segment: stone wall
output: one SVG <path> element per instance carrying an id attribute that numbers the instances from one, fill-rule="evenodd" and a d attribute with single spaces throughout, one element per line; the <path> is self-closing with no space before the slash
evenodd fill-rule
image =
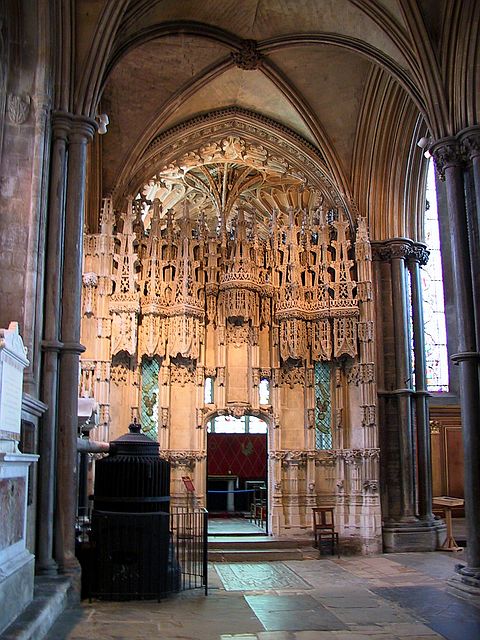
<path id="1" fill-rule="evenodd" d="M 13 317 L 18 318 L 22 334 L 29 353 L 30 363 L 26 373 L 26 390 L 34 394 L 38 393 L 39 363 L 39 345 L 41 330 L 42 279 L 43 268 L 46 188 L 46 172 L 48 165 L 48 138 L 47 111 L 49 107 L 49 79 L 46 75 L 47 57 L 45 35 L 45 16 L 37 3 L 21 2 L 16 4 L 17 12 L 9 2 L 4 4 L 8 9 L 0 22 L 2 26 L 3 49 L 5 53 L 4 64 L 0 69 L 0 84 L 5 87 L 6 97 L 0 113 L 0 173 L 3 177 L 0 182 L 0 263 L 2 304 L 0 308 L 0 326 L 6 326 Z"/>

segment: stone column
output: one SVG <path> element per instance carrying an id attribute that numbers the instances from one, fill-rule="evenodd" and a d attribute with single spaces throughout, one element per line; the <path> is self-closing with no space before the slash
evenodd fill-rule
<path id="1" fill-rule="evenodd" d="M 438 171 L 445 181 L 447 194 L 447 204 L 451 238 L 453 269 L 454 293 L 459 322 L 458 353 L 451 356 L 452 360 L 459 365 L 460 395 L 464 457 L 464 486 L 467 538 L 467 566 L 459 569 L 460 578 L 454 586 L 464 592 L 474 591 L 476 595 L 480 593 L 480 468 L 480 438 L 479 357 L 476 333 L 474 297 L 472 277 L 472 260 L 469 242 L 469 235 L 474 232 L 476 211 L 466 211 L 464 184 L 464 170 L 462 150 L 460 143 L 456 138 L 445 138 L 434 143 L 430 149 Z M 474 163 L 478 170 L 478 158 Z"/>
<path id="2" fill-rule="evenodd" d="M 54 113 L 52 119 L 52 142 L 48 214 L 45 288 L 44 337 L 42 344 L 43 355 L 41 393 L 42 399 L 48 407 L 42 419 L 39 438 L 38 489 L 38 504 L 36 562 L 36 571 L 40 574 L 56 574 L 57 566 L 53 556 L 53 519 L 55 500 L 55 462 L 58 376 L 58 357 L 61 346 L 60 333 L 61 279 L 63 256 L 63 243 L 67 138 L 71 123 L 69 115 L 64 113 Z"/>
<path id="3" fill-rule="evenodd" d="M 411 295 L 413 323 L 413 337 L 415 364 L 415 404 L 417 447 L 418 477 L 418 513 L 420 520 L 429 523 L 433 523 L 432 498 L 431 453 L 428 404 L 429 394 L 427 388 L 423 306 L 422 285 L 421 280 L 420 265 L 425 265 L 428 260 L 428 252 L 423 244 L 415 243 L 408 259 L 408 265 L 411 276 Z"/>
<path id="4" fill-rule="evenodd" d="M 480 383 L 479 359 L 480 343 L 480 125 L 464 130 L 457 136 L 461 141 L 469 163 L 473 180 L 473 189 L 472 200 L 467 203 L 467 219 L 470 254 L 470 259 L 476 339 L 476 348 L 477 378 Z M 468 440 L 464 432 L 464 448 L 468 450 L 468 456 L 464 453 L 465 467 L 465 488 L 468 484 L 468 500 L 472 502 L 467 507 L 467 489 L 465 489 L 467 516 L 467 527 L 470 532 L 467 539 L 467 559 L 469 568 L 462 569 L 467 576 L 473 576 L 475 580 L 475 587 L 480 588 L 480 494 L 480 474 L 478 461 L 480 460 L 480 444 L 479 427 L 480 415 L 478 411 L 480 401 L 477 395 L 476 430 L 468 434 Z M 480 384 L 477 388 L 477 394 L 480 390 Z M 472 571 L 473 566 L 477 569 Z"/>
<path id="5" fill-rule="evenodd" d="M 429 465 L 428 420 L 426 401 L 423 344 L 423 320 L 420 301 L 421 295 L 418 268 L 419 264 L 415 257 L 417 244 L 407 238 L 398 238 L 380 243 L 372 243 L 376 260 L 377 312 L 380 321 L 378 325 L 379 363 L 379 394 L 382 477 L 381 485 L 384 513 L 383 538 L 385 552 L 426 551 L 434 550 L 437 545 L 437 534 L 431 514 L 431 487 L 429 490 Z M 411 340 L 406 262 L 412 255 L 414 260 L 412 281 L 413 329 L 417 357 L 416 367 L 421 370 L 416 389 L 423 392 L 416 395 L 412 387 Z M 418 489 L 419 507 L 422 518 L 418 518 L 415 495 L 417 450 L 413 434 L 413 408 L 419 425 L 418 467 L 419 479 Z M 412 404 L 413 397 L 419 400 Z"/>
<path id="6" fill-rule="evenodd" d="M 410 339 L 408 321 L 408 298 L 405 260 L 411 249 L 411 241 L 400 238 L 386 243 L 390 252 L 391 259 L 392 291 L 393 314 L 395 341 L 395 376 L 396 387 L 393 391 L 397 399 L 400 467 L 400 521 L 411 522 L 415 517 L 414 494 L 414 471 L 412 425 L 412 409 L 411 405 L 412 387 L 411 383 L 412 375 L 410 353 Z"/>
<path id="7" fill-rule="evenodd" d="M 457 136 L 462 143 L 468 162 L 471 166 L 471 174 L 473 185 L 471 196 L 471 202 L 467 202 L 467 219 L 471 267 L 474 310 L 477 350 L 480 346 L 480 126 L 476 126 L 464 130 Z"/>
<path id="8" fill-rule="evenodd" d="M 81 301 L 82 281 L 82 254 L 87 146 L 96 129 L 95 121 L 73 115 L 69 137 L 68 158 L 68 172 L 65 211 L 64 255 L 62 293 L 61 339 L 63 343 L 60 358 L 57 460 L 57 498 L 56 529 L 56 559 L 60 569 L 65 572 L 75 570 L 78 566 L 75 554 L 75 538 L 74 533 L 77 497 L 77 444 L 79 361 L 79 356 L 85 349 L 80 343 Z"/>

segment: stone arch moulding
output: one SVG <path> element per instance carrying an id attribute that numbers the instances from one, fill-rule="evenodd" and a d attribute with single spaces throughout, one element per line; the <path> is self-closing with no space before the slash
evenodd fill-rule
<path id="1" fill-rule="evenodd" d="M 264 421 L 267 426 L 267 434 L 268 436 L 275 425 L 273 413 L 266 410 L 253 409 L 250 407 L 241 407 L 238 405 L 224 408 L 216 408 L 211 411 L 205 412 L 203 420 L 203 428 L 206 429 L 208 422 L 218 416 L 227 415 L 239 418 L 247 415 L 256 417 Z"/>
<path id="2" fill-rule="evenodd" d="M 127 197 L 138 192 L 154 175 L 170 167 L 177 168 L 196 162 L 202 164 L 202 150 L 207 143 L 219 143 L 231 136 L 236 136 L 254 149 L 261 149 L 265 158 L 263 166 L 268 169 L 268 162 L 280 159 L 287 163 L 285 172 L 299 177 L 312 188 L 325 195 L 332 204 L 341 209 L 352 226 L 355 222 L 356 207 L 352 200 L 349 188 L 344 185 L 338 185 L 331 177 L 323 154 L 300 135 L 269 118 L 251 111 L 235 107 L 231 107 L 200 115 L 177 125 L 153 138 L 140 158 L 129 167 L 126 167 L 119 179 L 112 195 L 114 209 L 121 209 Z M 261 169 L 262 163 L 255 165 Z"/>

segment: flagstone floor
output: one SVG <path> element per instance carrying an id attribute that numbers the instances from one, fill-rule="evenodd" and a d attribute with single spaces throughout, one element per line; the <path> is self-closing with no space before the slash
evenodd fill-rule
<path id="1" fill-rule="evenodd" d="M 48 634 L 47 640 L 153 640 L 402 640 L 408 638 L 431 640 L 439 638 L 450 640 L 478 640 L 480 636 L 480 608 L 446 592 L 446 579 L 454 574 L 454 566 L 463 557 L 442 552 L 393 554 L 370 557 L 323 557 L 319 559 L 265 563 L 211 564 L 209 570 L 210 589 L 208 597 L 200 590 L 180 593 L 160 602 L 152 601 L 115 603 L 95 601 L 67 611 Z"/>
<path id="2" fill-rule="evenodd" d="M 209 536 L 222 535 L 260 535 L 265 534 L 265 530 L 246 517 L 220 518 L 208 517 L 208 532 Z"/>

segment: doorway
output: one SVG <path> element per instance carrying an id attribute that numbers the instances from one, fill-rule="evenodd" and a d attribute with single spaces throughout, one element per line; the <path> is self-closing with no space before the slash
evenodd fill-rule
<path id="1" fill-rule="evenodd" d="M 210 535 L 267 535 L 267 507 L 268 503 L 267 460 L 267 423 L 257 416 L 247 415 L 240 417 L 217 415 L 207 423 L 207 509 L 209 513 L 208 531 Z"/>

